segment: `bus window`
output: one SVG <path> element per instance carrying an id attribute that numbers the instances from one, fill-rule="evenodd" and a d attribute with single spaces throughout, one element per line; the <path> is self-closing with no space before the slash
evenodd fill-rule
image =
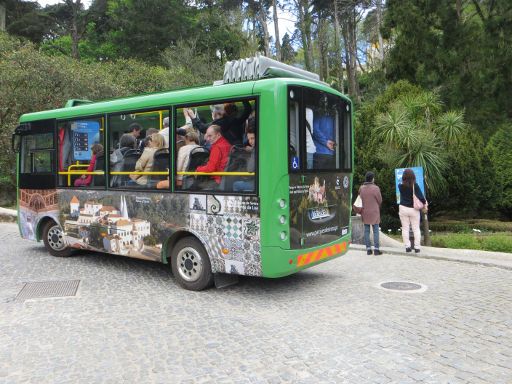
<path id="1" fill-rule="evenodd" d="M 299 170 L 301 165 L 301 158 L 300 154 L 301 150 L 300 145 L 300 102 L 299 104 L 300 96 L 300 90 L 290 89 L 289 94 L 289 101 L 288 105 L 289 109 L 289 165 L 290 169 L 293 171 Z"/>
<path id="2" fill-rule="evenodd" d="M 349 104 L 344 102 L 341 98 L 318 90 L 295 88 L 289 88 L 289 155 L 290 171 L 304 169 L 310 171 L 322 171 L 343 169 L 347 170 L 351 168 L 350 125 L 350 117 Z M 299 154 L 306 152 L 306 161 Z"/>
<path id="3" fill-rule="evenodd" d="M 176 110 L 176 141 L 175 146 L 177 153 L 175 185 L 179 189 L 201 191 L 216 191 L 246 193 L 255 193 L 257 144 L 256 105 L 255 100 L 236 100 L 227 102 L 216 102 L 205 105 L 185 106 Z"/>
<path id="4" fill-rule="evenodd" d="M 26 174 L 45 173 L 52 173 L 52 159 L 53 137 L 52 133 L 42 134 L 22 136 L 21 148 L 22 148 L 20 160 L 21 161 L 20 168 L 20 173 Z"/>
<path id="5" fill-rule="evenodd" d="M 104 168 L 105 164 L 103 138 L 103 118 L 90 118 L 90 119 L 63 121 L 57 123 L 58 155 L 59 187 L 105 187 Z"/>
<path id="6" fill-rule="evenodd" d="M 110 187 L 115 188 L 140 189 L 169 189 L 168 179 L 170 164 L 169 139 L 169 110 L 160 109 L 151 111 L 141 111 L 118 114 L 109 116 L 109 143 L 110 165 L 109 175 Z"/>

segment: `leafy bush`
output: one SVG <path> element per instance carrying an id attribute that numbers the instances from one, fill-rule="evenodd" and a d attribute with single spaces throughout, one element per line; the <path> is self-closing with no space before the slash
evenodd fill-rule
<path id="1" fill-rule="evenodd" d="M 32 44 L 14 38 L 0 31 L 0 107 L 0 170 L 0 194 L 7 196 L 7 200 L 13 200 L 15 188 L 15 155 L 11 149 L 11 136 L 21 115 L 25 113 L 59 108 L 63 106 L 68 99 L 79 99 L 100 100 L 143 93 L 167 90 L 183 85 L 181 74 L 158 66 L 153 66 L 131 59 L 105 63 L 94 63 L 80 62 L 61 55 L 48 56 L 41 52 Z"/>
<path id="2" fill-rule="evenodd" d="M 494 172 L 494 176 L 491 181 L 497 186 L 497 192 L 494 196 L 494 203 L 495 207 L 508 217 L 512 218 L 512 124 L 503 124 L 496 132 L 489 141 L 486 148 L 487 155 L 489 156 Z"/>
<path id="3" fill-rule="evenodd" d="M 434 232 L 468 233 L 475 229 L 486 232 L 512 232 L 512 222 L 507 222 L 494 220 L 482 219 L 454 220 L 445 219 L 447 220 L 440 220 L 430 221 L 430 229 Z"/>

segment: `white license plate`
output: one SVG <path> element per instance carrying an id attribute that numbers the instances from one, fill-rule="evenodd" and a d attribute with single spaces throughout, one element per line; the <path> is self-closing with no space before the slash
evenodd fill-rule
<path id="1" fill-rule="evenodd" d="M 316 209 L 312 209 L 310 213 L 310 216 L 312 220 L 321 219 L 329 216 L 329 209 L 327 208 L 314 208 Z"/>

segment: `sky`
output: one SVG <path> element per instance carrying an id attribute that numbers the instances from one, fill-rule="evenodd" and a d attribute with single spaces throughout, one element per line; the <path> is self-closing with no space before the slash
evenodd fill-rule
<path id="1" fill-rule="evenodd" d="M 279 33 L 282 41 L 284 34 L 288 32 L 291 37 L 295 29 L 294 24 L 294 16 L 286 12 L 284 12 L 278 9 L 279 27 Z M 38 0 L 37 2 L 43 7 L 49 5 L 56 4 L 62 2 L 61 0 Z M 271 21 L 268 25 L 269 33 L 272 37 L 275 37 L 274 25 Z M 89 7 L 92 1 L 93 0 L 83 0 L 82 3 L 86 6 L 84 7 Z"/>

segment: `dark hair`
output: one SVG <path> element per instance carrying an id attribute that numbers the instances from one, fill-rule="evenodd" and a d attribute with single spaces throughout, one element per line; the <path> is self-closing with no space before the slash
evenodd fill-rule
<path id="1" fill-rule="evenodd" d="M 365 174 L 365 182 L 371 182 L 373 181 L 375 176 L 373 172 L 369 171 Z"/>
<path id="2" fill-rule="evenodd" d="M 130 134 L 123 134 L 120 139 L 120 147 L 122 148 L 124 147 L 135 148 L 136 140 L 134 136 Z"/>
<path id="3" fill-rule="evenodd" d="M 140 131 L 142 130 L 142 126 L 139 124 L 135 122 L 131 124 L 130 124 L 128 128 L 130 132 L 136 131 Z"/>
<path id="4" fill-rule="evenodd" d="M 247 123 L 246 133 L 255 133 L 255 118 L 251 116 L 251 117 L 248 118 Z"/>
<path id="5" fill-rule="evenodd" d="M 413 170 L 411 169 L 406 169 L 403 174 L 402 179 L 402 184 L 409 186 L 411 188 L 413 187 L 416 181 L 416 178 Z"/>
<path id="6" fill-rule="evenodd" d="M 236 113 L 238 110 L 238 109 L 235 103 L 225 103 L 224 105 L 224 109 L 225 115 L 229 116 Z"/>
<path id="7" fill-rule="evenodd" d="M 103 147 L 104 146 L 98 143 L 96 143 L 91 146 L 91 152 L 96 155 L 103 152 L 104 151 Z"/>

